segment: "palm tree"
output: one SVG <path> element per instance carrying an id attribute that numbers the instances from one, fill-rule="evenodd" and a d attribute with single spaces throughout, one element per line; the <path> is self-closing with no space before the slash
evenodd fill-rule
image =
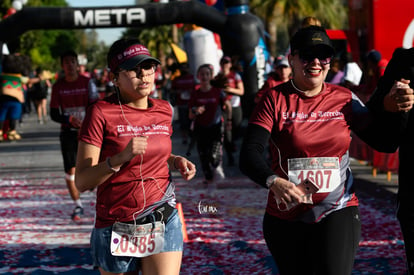
<path id="1" fill-rule="evenodd" d="M 164 61 L 165 57 L 172 54 L 172 50 L 170 44 L 172 42 L 177 43 L 178 37 L 182 37 L 182 30 L 177 28 L 173 25 L 164 25 L 145 29 L 130 28 L 125 31 L 122 36 L 136 37 L 148 48 L 151 53 L 155 53 L 158 58 L 162 61 Z"/>
<path id="2" fill-rule="evenodd" d="M 286 49 L 289 38 L 298 28 L 303 18 L 309 16 L 313 16 L 319 19 L 325 28 L 342 29 L 347 26 L 347 8 L 345 0 L 264 0 L 252 0 L 250 4 L 251 12 L 256 15 L 264 21 L 269 37 L 268 43 L 271 54 L 275 56 L 278 50 L 277 44 L 283 49 Z M 277 41 L 278 36 L 282 38 L 281 41 Z"/>

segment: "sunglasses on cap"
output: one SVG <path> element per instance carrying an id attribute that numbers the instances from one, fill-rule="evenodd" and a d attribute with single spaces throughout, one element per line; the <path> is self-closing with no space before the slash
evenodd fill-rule
<path id="1" fill-rule="evenodd" d="M 305 66 L 314 61 L 316 57 L 318 59 L 321 65 L 327 65 L 331 63 L 332 59 L 332 55 L 329 54 L 324 52 L 298 52 L 299 57 L 303 65 Z"/>

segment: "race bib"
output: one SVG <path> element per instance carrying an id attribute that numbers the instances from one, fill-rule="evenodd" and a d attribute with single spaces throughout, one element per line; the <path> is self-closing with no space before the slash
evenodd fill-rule
<path id="1" fill-rule="evenodd" d="M 341 182 L 340 173 L 339 158 L 335 157 L 314 157 L 310 158 L 296 158 L 288 160 L 288 171 L 289 181 L 298 184 L 302 182 L 306 179 L 308 179 L 315 183 L 315 184 L 319 189 L 318 193 L 332 192 L 334 190 L 339 186 Z"/>
<path id="2" fill-rule="evenodd" d="M 115 223 L 113 226 L 111 238 L 111 254 L 114 256 L 122 256 L 137 257 L 139 258 L 160 253 L 163 248 L 164 243 L 165 223 L 158 221 L 157 222 L 145 224 L 138 224 L 138 225 L 122 223 Z"/>
<path id="3" fill-rule="evenodd" d="M 85 116 L 85 107 L 70 107 L 65 109 L 65 115 L 71 115 L 75 117 L 81 121 L 83 121 L 83 120 Z"/>

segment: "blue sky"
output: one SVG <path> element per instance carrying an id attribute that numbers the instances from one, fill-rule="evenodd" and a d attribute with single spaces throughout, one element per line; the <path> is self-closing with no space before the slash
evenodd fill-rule
<path id="1" fill-rule="evenodd" d="M 108 6 L 126 6 L 135 5 L 135 0 L 115 0 L 117 1 L 111 0 L 65 0 L 72 7 L 85 7 Z M 96 30 L 99 36 L 99 41 L 104 41 L 107 45 L 111 45 L 113 42 L 119 38 L 124 28 L 97 28 Z"/>

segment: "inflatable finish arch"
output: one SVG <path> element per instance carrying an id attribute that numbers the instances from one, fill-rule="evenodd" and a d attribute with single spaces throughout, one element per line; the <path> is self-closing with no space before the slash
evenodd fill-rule
<path id="1" fill-rule="evenodd" d="M 245 88 L 245 95 L 243 99 L 243 106 L 248 116 L 254 104 L 254 96 L 264 82 L 265 62 L 268 54 L 264 42 L 264 28 L 262 22 L 255 16 L 249 12 L 248 0 L 229 0 L 225 3 L 227 10 L 225 14 L 212 7 L 197 1 L 180 1 L 168 3 L 152 3 L 133 6 L 89 7 L 80 8 L 72 7 L 26 7 L 0 22 L 0 45 L 20 35 L 29 30 L 38 29 L 73 29 L 96 28 L 131 27 L 150 28 L 155 26 L 182 23 L 196 24 L 220 35 L 222 42 L 223 52 L 227 55 L 238 55 L 243 63 L 243 80 Z"/>

